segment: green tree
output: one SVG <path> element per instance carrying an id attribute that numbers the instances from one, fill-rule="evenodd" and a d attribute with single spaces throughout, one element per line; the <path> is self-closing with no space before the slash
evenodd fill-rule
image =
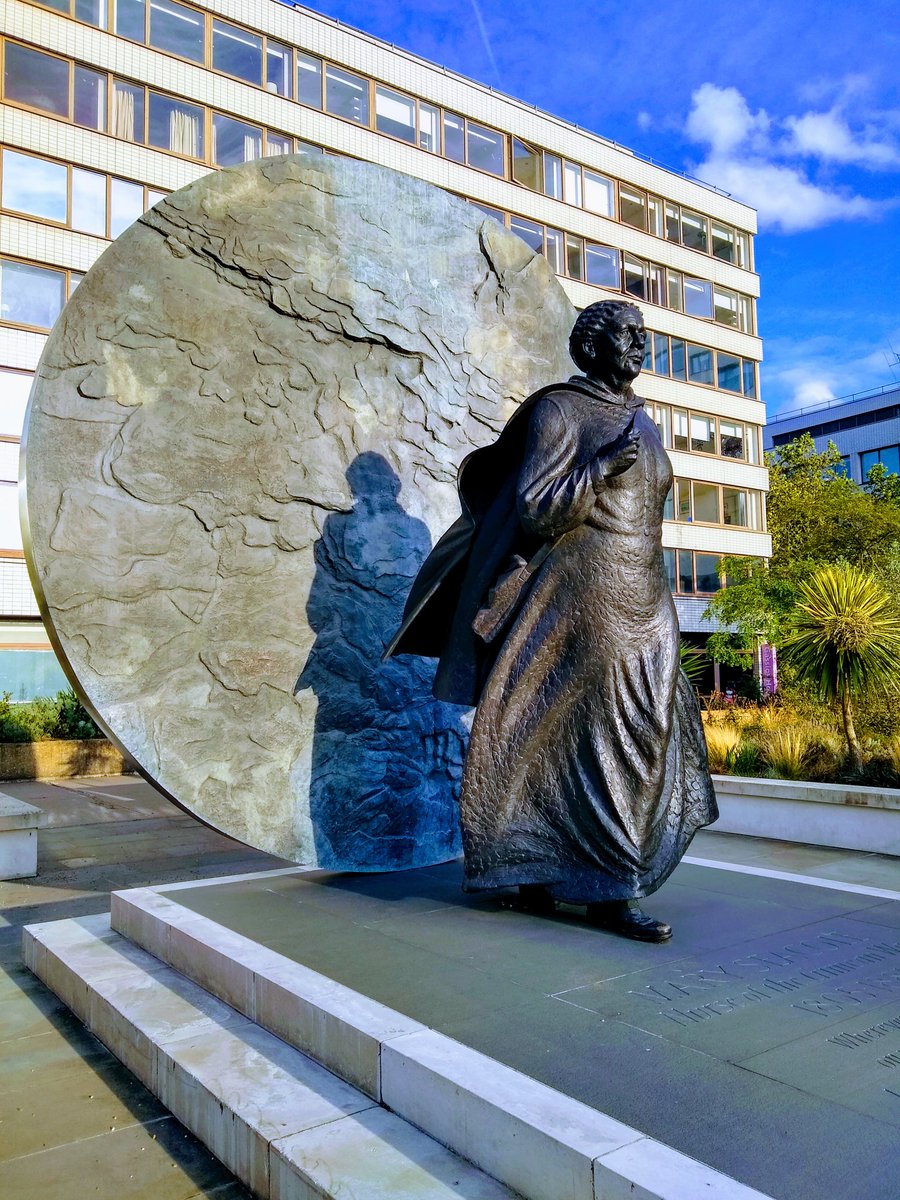
<path id="1" fill-rule="evenodd" d="M 770 475 L 770 490 L 767 502 L 768 528 L 772 538 L 772 558 L 768 561 L 726 556 L 720 566 L 727 585 L 711 599 L 705 614 L 725 629 L 709 638 L 708 650 L 715 659 L 733 665 L 746 665 L 760 638 L 780 647 L 800 597 L 800 587 L 819 567 L 844 561 L 892 582 L 900 581 L 900 490 L 876 471 L 870 473 L 870 482 L 863 488 L 843 474 L 841 456 L 832 442 L 820 453 L 809 434 L 805 434 L 765 456 Z"/>
<path id="2" fill-rule="evenodd" d="M 823 700 L 839 704 L 851 764 L 856 771 L 862 768 L 862 753 L 854 724 L 852 704 L 855 697 L 871 689 L 894 690 L 900 669 L 900 618 L 892 606 L 891 597 L 876 577 L 857 567 L 843 564 L 820 568 L 809 581 L 800 585 L 800 597 L 783 644 L 784 651 L 800 679 L 811 684 Z"/>

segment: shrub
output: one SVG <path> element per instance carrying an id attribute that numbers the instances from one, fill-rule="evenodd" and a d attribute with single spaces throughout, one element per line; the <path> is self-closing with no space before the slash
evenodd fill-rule
<path id="1" fill-rule="evenodd" d="M 755 776 L 762 775 L 765 771 L 765 767 L 760 746 L 756 742 L 742 739 L 736 748 L 726 756 L 726 772 L 739 776 Z"/>
<path id="2" fill-rule="evenodd" d="M 71 688 L 59 692 L 54 698 L 40 697 L 26 703 L 13 704 L 9 691 L 0 695 L 0 742 L 28 742 L 45 740 L 51 738 L 80 739 L 96 738 L 103 736 Z"/>
<path id="3" fill-rule="evenodd" d="M 815 744 L 808 728 L 798 723 L 770 730 L 764 740 L 762 751 L 776 778 L 799 780 L 808 777 L 808 764 Z"/>
<path id="4" fill-rule="evenodd" d="M 733 723 L 718 722 L 704 725 L 710 771 L 717 773 L 722 773 L 728 770 L 729 757 L 734 754 L 741 742 L 741 732 Z"/>

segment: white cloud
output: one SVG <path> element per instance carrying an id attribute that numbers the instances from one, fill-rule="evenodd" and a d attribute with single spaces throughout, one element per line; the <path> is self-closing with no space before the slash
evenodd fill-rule
<path id="1" fill-rule="evenodd" d="M 766 132 L 771 122 L 763 109 L 754 115 L 742 94 L 735 87 L 721 88 L 706 82 L 692 94 L 693 105 L 688 117 L 686 129 L 688 136 L 695 142 L 708 144 L 715 155 L 727 154 L 750 139 L 752 135 Z"/>
<path id="2" fill-rule="evenodd" d="M 723 156 L 709 158 L 696 169 L 696 174 L 758 209 L 760 226 L 779 229 L 785 233 L 793 233 L 816 228 L 836 220 L 868 218 L 875 216 L 879 207 L 874 202 L 858 195 L 847 195 L 812 184 L 801 169 L 748 156 L 731 158 Z"/>
<path id="3" fill-rule="evenodd" d="M 827 112 L 791 116 L 776 124 L 764 110 L 753 111 L 742 94 L 734 87 L 721 88 L 706 82 L 692 94 L 692 106 L 684 127 L 687 137 L 709 148 L 705 160 L 693 169 L 695 174 L 757 208 L 761 226 L 791 233 L 814 229 L 837 220 L 869 219 L 877 216 L 885 205 L 845 189 L 817 182 L 806 163 L 841 164 L 888 167 L 900 164 L 900 156 L 889 141 L 865 131 L 855 135 L 837 107 Z"/>
<path id="4" fill-rule="evenodd" d="M 785 123 L 791 135 L 792 148 L 801 155 L 838 163 L 855 164 L 869 168 L 883 168 L 900 164 L 900 154 L 896 146 L 865 131 L 860 136 L 855 136 L 843 116 L 834 109 L 827 112 L 809 112 L 798 117 L 788 117 Z"/>
<path id="5" fill-rule="evenodd" d="M 653 124 L 653 119 L 650 113 L 642 110 L 638 112 L 636 120 L 638 127 L 642 130 L 647 130 L 651 128 Z"/>

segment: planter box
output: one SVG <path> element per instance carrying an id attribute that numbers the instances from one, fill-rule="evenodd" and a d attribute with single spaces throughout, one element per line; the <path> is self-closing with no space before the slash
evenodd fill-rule
<path id="1" fill-rule="evenodd" d="M 98 776 L 120 774 L 133 769 L 121 753 L 105 738 L 85 740 L 59 740 L 53 739 L 36 742 L 14 743 L 0 743 L 0 780 L 49 779 L 79 776 Z"/>
<path id="2" fill-rule="evenodd" d="M 796 842 L 900 856 L 900 790 L 846 785 L 712 775 L 720 810 L 720 819 L 710 828 L 719 832 L 737 833 Z"/>

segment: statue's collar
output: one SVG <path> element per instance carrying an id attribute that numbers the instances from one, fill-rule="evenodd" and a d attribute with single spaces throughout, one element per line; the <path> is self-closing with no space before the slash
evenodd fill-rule
<path id="1" fill-rule="evenodd" d="M 632 388 L 628 387 L 621 393 L 614 391 L 604 384 L 582 375 L 573 375 L 567 382 L 566 386 L 583 393 L 602 402 L 631 410 L 637 409 L 643 406 L 644 398 L 636 396 Z"/>

